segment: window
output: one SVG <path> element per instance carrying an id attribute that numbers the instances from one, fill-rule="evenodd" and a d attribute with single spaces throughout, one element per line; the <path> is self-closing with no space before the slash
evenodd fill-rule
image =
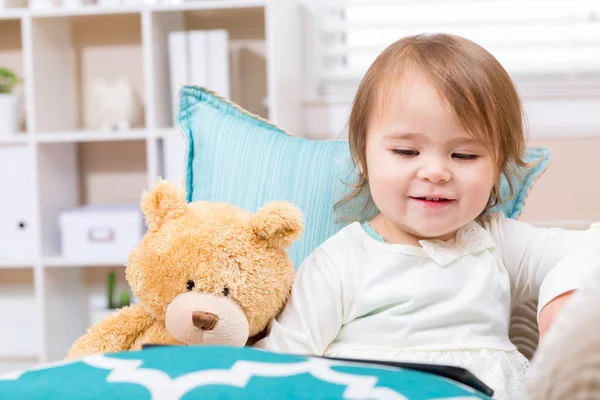
<path id="1" fill-rule="evenodd" d="M 494 54 L 514 78 L 523 96 L 575 96 L 600 95 L 600 1 L 578 0 L 392 0 L 315 0 L 312 4 L 313 25 L 316 29 L 312 46 L 317 55 L 318 67 L 312 74 L 314 95 L 322 96 L 352 92 L 370 64 L 381 50 L 402 36 L 423 32 L 444 32 L 457 34 L 473 40 Z M 315 58 L 309 57 L 307 68 L 314 68 Z"/>

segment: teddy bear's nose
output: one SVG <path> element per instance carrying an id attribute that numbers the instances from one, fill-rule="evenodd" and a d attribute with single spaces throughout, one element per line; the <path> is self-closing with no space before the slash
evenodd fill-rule
<path id="1" fill-rule="evenodd" d="M 210 313 L 198 311 L 194 311 L 192 314 L 192 319 L 194 326 L 200 329 L 209 331 L 215 328 L 219 318 L 215 315 Z"/>

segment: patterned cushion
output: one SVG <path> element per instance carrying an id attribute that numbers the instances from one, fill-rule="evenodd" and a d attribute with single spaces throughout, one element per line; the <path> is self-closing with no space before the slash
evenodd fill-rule
<path id="1" fill-rule="evenodd" d="M 95 355 L 72 361 L 46 365 L 0 377 L 1 399 L 18 399 L 39 400 L 43 399 L 78 400 L 112 399 L 145 400 L 243 399 L 247 400 L 268 398 L 317 400 L 322 399 L 410 399 L 414 400 L 437 399 L 488 399 L 490 398 L 468 387 L 445 378 L 419 371 L 328 360 L 320 358 L 304 357 L 272 353 L 252 348 L 212 347 L 175 347 L 152 347 L 144 350 L 108 355 Z"/>
<path id="2" fill-rule="evenodd" d="M 355 174 L 350 168 L 350 153 L 347 141 L 315 141 L 291 136 L 285 131 L 202 88 L 184 85 L 180 94 L 181 101 L 179 123 L 189 143 L 187 161 L 186 186 L 189 201 L 202 200 L 221 201 L 233 204 L 253 212 L 269 200 L 287 200 L 298 206 L 304 213 L 306 225 L 303 237 L 290 248 L 290 254 L 297 268 L 315 248 L 345 225 L 334 212 L 333 205 L 351 190 L 346 183 L 353 183 Z M 514 219 L 519 216 L 528 193 L 537 178 L 543 174 L 550 161 L 550 154 L 547 149 L 530 147 L 527 153 L 528 162 L 539 162 L 536 166 L 523 172 L 523 179 L 515 184 L 516 192 L 514 197 L 495 209 Z M 501 192 L 505 197 L 508 193 L 508 184 L 502 181 Z"/>

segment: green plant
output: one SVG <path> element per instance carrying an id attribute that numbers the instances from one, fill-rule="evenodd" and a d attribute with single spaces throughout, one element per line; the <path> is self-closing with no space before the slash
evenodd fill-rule
<path id="1" fill-rule="evenodd" d="M 127 291 L 123 291 L 120 293 L 118 303 L 115 303 L 114 299 L 116 290 L 116 273 L 112 270 L 107 276 L 106 288 L 107 292 L 107 301 L 108 299 L 107 308 L 112 309 L 121 308 L 127 306 L 131 304 L 129 293 Z"/>
<path id="2" fill-rule="evenodd" d="M 9 69 L 5 68 L 0 68 L 0 94 L 10 94 L 13 92 L 14 88 L 17 84 L 21 83 L 23 81 L 14 72 Z"/>

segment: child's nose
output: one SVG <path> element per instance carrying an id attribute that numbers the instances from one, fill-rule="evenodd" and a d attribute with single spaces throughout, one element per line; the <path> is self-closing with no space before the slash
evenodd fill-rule
<path id="1" fill-rule="evenodd" d="M 436 160 L 430 158 L 426 161 L 424 163 L 419 169 L 417 176 L 420 180 L 426 180 L 435 183 L 446 182 L 450 180 L 451 174 L 449 170 L 443 162 Z"/>

